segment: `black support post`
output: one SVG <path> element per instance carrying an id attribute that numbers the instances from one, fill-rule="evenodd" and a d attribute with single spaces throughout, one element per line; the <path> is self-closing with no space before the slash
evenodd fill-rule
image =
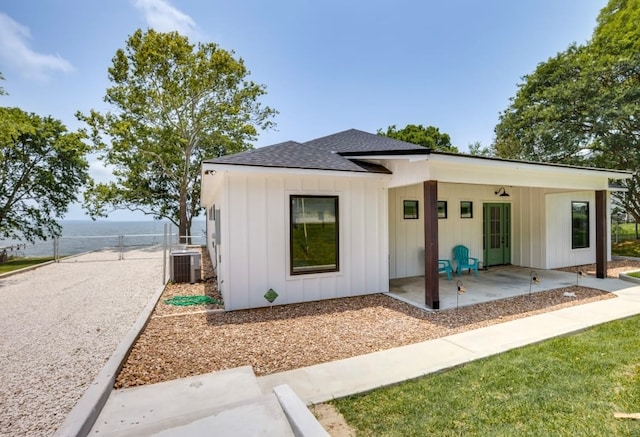
<path id="1" fill-rule="evenodd" d="M 596 209 L 595 214 L 596 224 L 595 222 L 596 234 L 596 278 L 606 278 L 607 274 L 607 243 L 608 239 L 607 230 L 607 221 L 606 206 L 607 192 L 604 190 L 599 190 L 595 192 L 595 203 Z"/>
<path id="2" fill-rule="evenodd" d="M 425 305 L 433 309 L 439 309 L 439 285 L 438 262 L 438 229 L 437 206 L 437 180 L 424 181 L 423 187 L 424 201 L 424 232 L 425 274 Z"/>

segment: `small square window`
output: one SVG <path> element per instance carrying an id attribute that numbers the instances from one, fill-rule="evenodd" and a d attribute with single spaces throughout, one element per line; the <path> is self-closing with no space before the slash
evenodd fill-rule
<path id="1" fill-rule="evenodd" d="M 404 219 L 418 219 L 418 201 L 416 200 L 404 200 L 403 203 L 403 213 Z"/>
<path id="2" fill-rule="evenodd" d="M 473 217 L 472 206 L 472 202 L 470 201 L 461 201 L 460 204 L 460 217 L 463 218 L 471 218 Z"/>
<path id="3" fill-rule="evenodd" d="M 438 218 L 441 219 L 446 219 L 447 217 L 447 201 L 439 201 L 437 202 L 437 206 Z"/>

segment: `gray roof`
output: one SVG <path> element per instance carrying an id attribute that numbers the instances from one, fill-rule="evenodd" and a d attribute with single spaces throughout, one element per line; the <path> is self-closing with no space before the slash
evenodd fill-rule
<path id="1" fill-rule="evenodd" d="M 360 153 L 406 151 L 426 151 L 423 147 L 382 136 L 353 129 L 345 131 L 302 143 L 290 141 L 204 161 L 205 163 L 289 168 L 347 171 L 355 172 L 390 173 L 385 167 L 362 161 L 341 156 L 342 153 Z"/>
<path id="2" fill-rule="evenodd" d="M 391 138 L 354 129 L 345 131 L 312 140 L 304 143 L 306 146 L 315 147 L 325 150 L 330 150 L 339 153 L 352 152 L 350 153 L 367 152 L 386 152 L 402 150 L 426 150 L 421 146 L 401 141 Z"/>

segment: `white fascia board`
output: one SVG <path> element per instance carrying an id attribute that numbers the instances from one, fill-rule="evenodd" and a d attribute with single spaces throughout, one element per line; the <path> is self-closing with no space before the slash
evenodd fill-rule
<path id="1" fill-rule="evenodd" d="M 622 170 L 619 171 L 595 168 L 574 167 L 532 162 L 510 161 L 497 159 L 477 158 L 467 155 L 446 155 L 434 153 L 426 155 L 422 154 L 412 155 L 373 155 L 349 156 L 350 159 L 373 160 L 389 161 L 396 160 L 404 160 L 411 163 L 415 162 L 426 161 L 461 164 L 461 165 L 480 166 L 487 168 L 497 168 L 507 170 L 522 170 L 537 171 L 549 173 L 573 175 L 580 174 L 605 177 L 612 179 L 628 179 L 633 176 L 633 172 Z"/>
<path id="2" fill-rule="evenodd" d="M 393 175 L 381 173 L 359 172 L 329 170 L 313 169 L 295 168 L 271 167 L 239 165 L 203 163 L 203 176 L 206 169 L 218 172 L 264 174 L 301 175 L 307 175 L 343 177 L 348 177 L 382 179 L 388 179 Z"/>
<path id="3" fill-rule="evenodd" d="M 448 162 L 471 165 L 479 165 L 485 167 L 499 168 L 507 170 L 521 170 L 538 171 L 547 173 L 551 173 L 572 175 L 581 174 L 595 176 L 606 177 L 610 179 L 628 179 L 632 177 L 633 173 L 628 171 L 619 171 L 596 168 L 574 167 L 540 163 L 497 160 L 471 157 L 467 156 L 443 155 L 434 154 L 430 157 L 432 161 Z"/>

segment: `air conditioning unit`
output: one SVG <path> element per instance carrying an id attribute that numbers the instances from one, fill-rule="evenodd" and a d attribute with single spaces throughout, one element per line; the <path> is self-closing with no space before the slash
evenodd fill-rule
<path id="1" fill-rule="evenodd" d="M 201 279 L 201 255 L 199 251 L 193 250 L 179 250 L 170 252 L 170 280 L 175 283 L 195 283 Z"/>

